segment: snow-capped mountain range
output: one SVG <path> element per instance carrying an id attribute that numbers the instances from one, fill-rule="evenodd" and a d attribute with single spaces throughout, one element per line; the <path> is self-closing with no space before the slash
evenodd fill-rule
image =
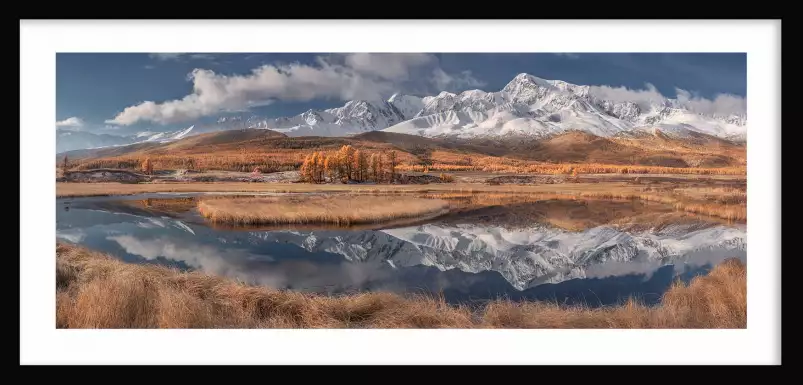
<path id="1" fill-rule="evenodd" d="M 746 116 L 733 115 L 727 116 L 704 115 L 688 110 L 676 99 L 645 103 L 610 101 L 593 96 L 590 92 L 591 87 L 576 85 L 557 80 L 546 80 L 527 74 L 519 74 L 500 91 L 492 92 L 470 90 L 457 94 L 444 91 L 435 96 L 419 97 L 396 93 L 385 102 L 349 101 L 345 106 L 321 111 L 310 110 L 294 117 L 262 120 L 252 119 L 251 128 L 267 128 L 293 136 L 313 135 L 322 136 L 343 136 L 377 130 L 433 137 L 438 136 L 454 136 L 462 138 L 512 136 L 520 135 L 542 137 L 574 130 L 582 130 L 598 136 L 609 137 L 625 132 L 658 129 L 668 134 L 680 135 L 692 131 L 728 139 L 746 140 Z"/>
<path id="2" fill-rule="evenodd" d="M 141 132 L 134 135 L 122 136 L 106 134 L 96 134 L 88 132 L 63 129 L 57 129 L 57 153 L 79 149 L 87 149 L 120 146 L 138 143 L 152 142 L 163 143 L 169 142 L 181 139 L 188 136 L 200 133 L 199 130 L 194 130 L 196 126 L 191 126 L 185 129 L 168 132 Z"/>
<path id="3" fill-rule="evenodd" d="M 296 116 L 275 118 L 235 116 L 222 117 L 213 124 L 193 126 L 177 131 L 158 133 L 143 133 L 132 136 L 122 137 L 58 130 L 58 151 L 155 141 L 166 142 L 205 132 L 247 128 L 270 129 L 292 136 L 346 136 L 378 130 L 431 137 L 446 136 L 473 138 L 524 136 L 538 138 L 578 129 L 604 138 L 632 132 L 660 130 L 666 134 L 680 136 L 693 131 L 731 140 L 746 141 L 747 120 L 745 115 L 720 116 L 693 112 L 676 99 L 646 102 L 615 101 L 593 96 L 590 86 L 577 85 L 558 80 L 547 80 L 523 73 L 518 75 L 501 90 L 494 92 L 470 90 L 456 94 L 445 91 L 433 96 L 421 97 L 397 93 L 381 103 L 353 99 L 341 107 L 323 110 L 309 110 Z"/>

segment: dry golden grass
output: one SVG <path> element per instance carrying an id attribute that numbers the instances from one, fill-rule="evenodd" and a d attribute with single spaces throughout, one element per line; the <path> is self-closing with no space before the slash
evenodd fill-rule
<path id="1" fill-rule="evenodd" d="M 617 199 L 637 199 L 665 203 L 674 205 L 675 209 L 692 213 L 701 214 L 733 221 L 743 222 L 747 220 L 746 199 L 746 194 L 743 193 L 735 199 L 736 203 L 720 203 L 721 200 L 707 196 L 703 198 L 697 198 L 691 197 L 682 193 L 678 194 L 674 194 L 675 189 L 671 189 L 667 192 L 656 191 L 628 192 L 610 192 L 588 191 L 581 192 L 577 195 L 584 197 L 610 198 Z M 729 195 L 731 200 L 725 200 L 730 202 L 736 195 Z"/>
<path id="2" fill-rule="evenodd" d="M 142 208 L 157 212 L 170 213 L 180 213 L 189 211 L 193 209 L 197 206 L 197 198 L 193 197 L 184 197 L 180 198 L 149 198 L 138 200 L 123 200 L 119 202 L 122 204 L 138 208 Z"/>
<path id="3" fill-rule="evenodd" d="M 346 226 L 354 224 L 379 223 L 404 218 L 420 218 L 436 216 L 448 212 L 449 204 L 446 200 L 420 198 L 408 196 L 395 197 L 379 196 L 306 195 L 299 196 L 213 199 L 202 199 L 197 206 L 202 216 L 215 223 L 243 225 L 300 224 L 332 224 Z"/>
<path id="4" fill-rule="evenodd" d="M 567 183 L 536 185 L 489 185 L 477 183 L 461 183 L 414 185 L 364 185 L 342 184 L 311 184 L 224 182 L 156 183 L 125 184 L 119 183 L 56 183 L 56 197 L 127 195 L 154 192 L 272 192 L 276 193 L 289 192 L 364 192 L 368 193 L 383 192 L 464 192 L 521 193 L 544 193 L 575 194 L 582 191 L 617 192 L 631 192 L 642 191 L 642 186 L 621 182 L 600 181 L 589 183 Z M 740 180 L 744 178 L 731 176 L 721 176 L 717 177 L 708 177 L 712 180 Z"/>
<path id="5" fill-rule="evenodd" d="M 747 317 L 746 288 L 746 267 L 736 259 L 729 260 L 714 268 L 708 275 L 694 278 L 689 285 L 675 284 L 664 296 L 660 305 L 649 308 L 632 300 L 621 306 L 599 308 L 567 307 L 541 302 L 520 303 L 493 301 L 479 308 L 448 305 L 442 299 L 422 296 L 404 297 L 388 293 L 367 293 L 339 296 L 323 296 L 251 286 L 198 272 L 182 272 L 161 266 L 128 264 L 106 255 L 73 245 L 57 244 L 56 292 L 56 327 L 61 328 L 745 328 Z"/>
<path id="6" fill-rule="evenodd" d="M 672 205 L 678 210 L 722 218 L 727 220 L 743 222 L 747 220 L 746 193 L 742 190 L 726 187 L 683 187 L 683 184 L 675 184 L 663 189 L 659 189 L 621 182 L 567 183 L 536 185 L 488 185 L 468 183 L 435 184 L 425 185 L 373 185 L 250 183 L 223 183 L 175 183 L 153 184 L 87 183 L 57 183 L 57 197 L 124 195 L 152 192 L 272 192 L 279 193 L 302 192 L 338 192 L 355 194 L 402 193 L 465 193 L 524 194 L 551 194 L 584 198 L 592 198 L 637 199 L 664 203 Z"/>
<path id="7" fill-rule="evenodd" d="M 436 151 L 431 158 L 432 164 L 426 165 L 412 155 L 398 151 L 400 164 L 396 167 L 398 172 L 423 172 L 427 170 L 431 172 L 478 171 L 497 173 L 560 174 L 570 175 L 575 169 L 578 174 L 607 174 L 611 173 L 650 174 L 732 175 L 746 175 L 746 166 L 706 167 L 671 167 L 642 165 L 591 163 L 552 163 L 493 156 L 475 155 L 471 157 L 471 164 L 465 164 L 466 155 Z M 263 172 L 272 172 L 298 170 L 301 166 L 305 157 L 313 152 L 314 148 L 302 150 L 273 150 L 269 153 L 259 154 L 250 153 L 245 155 L 235 152 L 219 152 L 212 154 L 170 155 L 149 155 L 155 170 L 189 169 L 203 171 L 216 170 L 250 172 L 258 167 Z M 145 156 L 122 155 L 124 156 L 92 159 L 81 162 L 74 169 L 81 170 L 104 168 L 139 170 Z"/>
<path id="8" fill-rule="evenodd" d="M 740 166 L 711 168 L 699 167 L 669 167 L 634 165 L 588 164 L 563 164 L 545 163 L 493 157 L 484 157 L 477 160 L 471 165 L 440 163 L 434 163 L 428 166 L 413 164 L 403 164 L 398 167 L 399 171 L 408 171 L 422 172 L 426 169 L 430 171 L 480 171 L 496 173 L 513 173 L 524 174 L 571 175 L 575 170 L 577 174 L 672 174 L 697 175 L 746 175 L 746 167 Z"/>

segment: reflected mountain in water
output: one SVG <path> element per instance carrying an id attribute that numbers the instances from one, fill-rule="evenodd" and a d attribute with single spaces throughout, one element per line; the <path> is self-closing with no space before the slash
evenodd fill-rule
<path id="1" fill-rule="evenodd" d="M 333 293 L 369 290 L 442 293 L 450 299 L 487 299 L 502 296 L 525 299 L 546 297 L 561 301 L 575 301 L 593 291 L 601 303 L 636 293 L 651 293 L 657 299 L 676 274 L 693 275 L 729 257 L 746 258 L 746 237 L 744 226 L 728 226 L 717 222 L 683 221 L 652 226 L 622 226 L 620 222 L 646 214 L 643 207 L 616 203 L 617 211 L 597 203 L 584 205 L 580 202 L 555 204 L 535 203 L 526 209 L 519 202 L 509 211 L 500 208 L 468 210 L 463 218 L 451 216 L 420 225 L 380 230 L 355 230 L 333 229 L 309 230 L 239 231 L 209 228 L 194 214 L 190 204 L 174 202 L 185 211 L 170 213 L 128 203 L 121 205 L 119 196 L 116 200 L 83 198 L 57 202 L 58 207 L 67 206 L 70 210 L 58 210 L 56 237 L 115 255 L 129 262 L 152 262 L 202 271 L 278 288 Z M 554 226 L 552 222 L 566 223 L 568 217 L 573 226 Z M 516 220 L 507 222 L 499 218 L 512 215 Z M 527 210 L 539 213 L 527 220 Z M 571 208 L 571 212 L 557 209 L 560 205 Z M 143 197 L 131 197 L 125 200 L 141 201 Z M 576 226 L 577 218 L 588 225 Z M 582 206 L 594 208 L 584 213 Z M 603 216 L 606 210 L 615 214 Z"/>

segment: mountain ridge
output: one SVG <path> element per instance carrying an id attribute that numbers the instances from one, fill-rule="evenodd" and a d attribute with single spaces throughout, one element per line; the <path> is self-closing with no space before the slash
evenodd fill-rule
<path id="1" fill-rule="evenodd" d="M 116 138 L 112 135 L 83 133 L 88 146 L 75 145 L 64 131 L 59 131 L 57 151 L 147 142 L 169 142 L 200 133 L 246 128 L 269 129 L 291 136 L 318 136 L 341 137 L 376 131 L 394 132 L 429 137 L 440 137 L 493 139 L 516 137 L 545 138 L 572 131 L 581 131 L 602 137 L 660 132 L 679 138 L 691 137 L 697 134 L 704 134 L 735 142 L 746 142 L 747 120 L 745 115 L 721 115 L 697 113 L 687 109 L 679 99 L 650 100 L 641 102 L 612 100 L 593 94 L 591 86 L 573 84 L 559 80 L 547 80 L 521 72 L 499 91 L 491 92 L 475 89 L 454 93 L 443 91 L 435 95 L 420 97 L 397 92 L 385 101 L 350 100 L 340 107 L 321 110 L 309 110 L 295 116 L 274 118 L 235 116 L 223 117 L 211 124 L 192 126 L 186 129 L 143 136 L 134 135 Z M 100 135 L 97 139 L 89 135 Z"/>

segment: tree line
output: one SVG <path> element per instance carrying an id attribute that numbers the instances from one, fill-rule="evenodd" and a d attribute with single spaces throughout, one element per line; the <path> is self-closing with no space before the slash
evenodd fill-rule
<path id="1" fill-rule="evenodd" d="M 306 156 L 300 170 L 302 180 L 313 183 L 324 183 L 328 180 L 346 182 L 350 180 L 360 182 L 373 181 L 377 183 L 393 183 L 397 178 L 398 157 L 396 151 L 390 151 L 384 154 L 378 153 L 369 153 L 355 149 L 350 145 L 344 145 L 337 151 L 332 153 L 320 152 L 315 152 Z"/>

